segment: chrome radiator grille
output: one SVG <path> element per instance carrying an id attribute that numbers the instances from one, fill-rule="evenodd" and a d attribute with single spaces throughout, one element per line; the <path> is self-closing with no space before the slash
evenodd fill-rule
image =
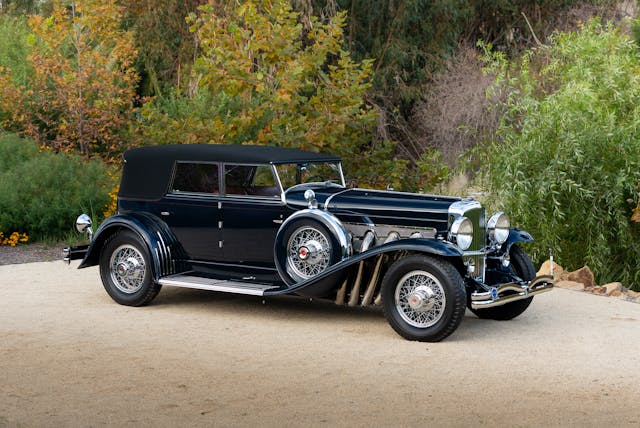
<path id="1" fill-rule="evenodd" d="M 485 257 L 486 235 L 486 214 L 484 208 L 474 208 L 465 212 L 464 215 L 473 223 L 474 233 L 472 244 L 465 252 L 464 260 L 472 259 L 475 266 L 474 278 L 479 281 L 484 282 L 485 276 Z"/>

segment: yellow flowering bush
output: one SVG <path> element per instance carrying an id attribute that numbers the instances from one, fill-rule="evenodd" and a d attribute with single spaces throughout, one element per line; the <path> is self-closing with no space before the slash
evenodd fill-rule
<path id="1" fill-rule="evenodd" d="M 28 242 L 29 237 L 26 233 L 12 232 L 7 238 L 1 230 L 0 232 L 0 246 L 9 246 L 14 247 L 19 244 Z"/>
<path id="2" fill-rule="evenodd" d="M 108 195 L 109 197 L 109 201 L 103 213 L 103 216 L 105 219 L 115 214 L 117 209 L 117 197 L 119 189 L 119 184 L 112 188 Z"/>

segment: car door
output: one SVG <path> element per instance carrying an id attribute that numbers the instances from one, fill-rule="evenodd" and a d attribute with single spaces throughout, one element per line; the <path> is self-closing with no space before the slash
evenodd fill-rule
<path id="1" fill-rule="evenodd" d="M 169 191 L 157 206 L 158 214 L 168 225 L 186 252 L 190 260 L 199 261 L 222 261 L 222 242 L 221 223 L 220 167 L 217 163 L 205 162 L 177 162 L 174 169 L 174 177 Z"/>
<path id="2" fill-rule="evenodd" d="M 292 212 L 282 201 L 280 189 L 274 178 L 272 169 L 270 165 L 258 165 L 224 164 L 224 196 L 222 200 L 221 209 L 223 256 L 226 262 L 267 267 L 275 266 L 273 252 L 276 234 L 281 224 Z"/>

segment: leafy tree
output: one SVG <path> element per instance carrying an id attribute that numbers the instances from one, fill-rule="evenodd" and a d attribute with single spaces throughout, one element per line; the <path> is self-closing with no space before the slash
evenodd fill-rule
<path id="1" fill-rule="evenodd" d="M 371 87 L 372 61 L 355 62 L 342 47 L 345 13 L 338 13 L 325 24 L 312 16 L 303 24 L 287 0 L 245 1 L 235 8 L 222 4 L 201 6 L 199 14 L 191 17 L 192 29 L 197 35 L 200 51 L 194 66 L 192 89 L 185 94 L 179 92 L 144 106 L 142 134 L 148 142 L 196 142 L 268 144 L 335 153 L 344 157 L 354 168 L 350 173 L 371 185 L 384 186 L 388 184 L 415 188 L 429 185 L 428 180 L 439 175 L 441 171 L 409 178 L 405 175 L 406 162 L 393 160 L 393 143 L 373 140 L 377 113 L 363 101 L 367 90 Z"/>
<path id="2" fill-rule="evenodd" d="M 4 100 L 1 107 L 3 113 L 1 125 L 36 139 L 41 145 L 67 151 L 76 151 L 86 156 L 97 154 L 107 156 L 120 150 L 124 144 L 120 134 L 132 112 L 137 78 L 133 64 L 136 52 L 133 46 L 132 34 L 121 29 L 121 8 L 112 0 L 87 0 L 80 5 L 67 7 L 56 4 L 51 16 L 47 18 L 35 15 L 29 18 L 29 25 L 33 34 L 31 52 L 27 59 L 33 73 L 24 84 L 13 78 L 9 70 L 5 68 L 0 73 L 0 97 Z"/>
<path id="3" fill-rule="evenodd" d="M 498 75 L 497 88 L 508 94 L 505 114 L 496 143 L 488 153 L 486 173 L 497 204 L 511 215 L 513 222 L 530 231 L 536 240 L 533 246 L 533 254 L 539 261 L 548 255 L 548 248 L 555 249 L 560 263 L 571 269 L 589 265 L 600 282 L 621 281 L 628 285 L 640 286 L 640 270 L 636 267 L 640 255 L 640 227 L 630 221 L 631 211 L 638 201 L 637 184 L 640 177 L 640 140 L 636 137 L 640 126 L 640 49 L 629 37 L 609 26 L 603 26 L 597 21 L 591 21 L 578 32 L 557 34 L 550 45 L 527 52 L 519 62 L 508 63 L 501 55 L 493 66 Z"/>
<path id="4" fill-rule="evenodd" d="M 162 95 L 168 93 L 172 87 L 180 87 L 188 80 L 190 68 L 194 60 L 194 54 L 196 50 L 196 36 L 189 31 L 189 25 L 185 19 L 188 15 L 197 11 L 197 7 L 207 1 L 203 0 L 167 0 L 163 1 L 149 0 L 141 0 L 133 2 L 121 2 L 124 9 L 125 27 L 134 32 L 135 46 L 138 52 L 136 65 L 141 77 L 138 93 L 143 96 Z"/>

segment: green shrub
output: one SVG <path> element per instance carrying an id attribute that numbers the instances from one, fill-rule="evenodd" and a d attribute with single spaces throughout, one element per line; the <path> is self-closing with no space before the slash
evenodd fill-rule
<path id="1" fill-rule="evenodd" d="M 112 184 L 103 163 L 97 160 L 86 162 L 79 157 L 53 153 L 49 151 L 39 152 L 35 143 L 17 138 L 11 135 L 0 136 L 0 163 L 2 167 L 0 171 L 0 229 L 6 233 L 15 231 L 26 232 L 32 240 L 64 238 L 72 229 L 75 218 L 80 212 L 101 213 L 109 202 L 108 192 Z"/>
<path id="2" fill-rule="evenodd" d="M 0 34 L 7 35 L 11 35 L 6 37 L 0 37 L 0 67 L 7 67 L 11 72 L 11 76 L 18 85 L 23 85 L 27 83 L 28 77 L 32 72 L 27 59 L 29 52 L 29 35 L 30 33 L 25 16 L 14 16 L 6 14 L 0 14 Z"/>
<path id="3" fill-rule="evenodd" d="M 591 21 L 578 32 L 555 35 L 550 47 L 527 52 L 519 63 L 508 64 L 499 58 L 494 65 L 498 75 L 498 87 L 509 93 L 506 110 L 496 143 L 488 153 L 489 167 L 485 170 L 496 203 L 510 215 L 513 223 L 531 232 L 536 240 L 531 249 L 538 263 L 548 255 L 548 248 L 555 248 L 558 262 L 571 270 L 586 264 L 595 272 L 597 282 L 621 281 L 626 285 L 640 286 L 640 270 L 637 266 L 640 259 L 640 227 L 630 221 L 631 212 L 638 199 L 637 186 L 640 175 L 640 140 L 637 133 L 640 128 L 640 54 L 638 46 L 627 36 L 608 26 L 604 27 L 597 21 Z"/>

